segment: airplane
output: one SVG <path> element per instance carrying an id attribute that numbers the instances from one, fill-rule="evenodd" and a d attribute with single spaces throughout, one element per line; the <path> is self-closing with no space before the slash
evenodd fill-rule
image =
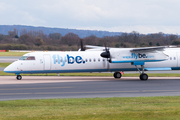
<path id="1" fill-rule="evenodd" d="M 86 45 L 86 48 L 90 48 L 85 50 L 82 45 L 79 51 L 59 52 L 60 51 L 50 52 L 34 52 L 28 53 L 24 55 L 18 60 L 14 62 L 5 68 L 3 72 L 10 73 L 14 73 L 17 75 L 16 78 L 17 80 L 21 80 L 22 78 L 21 74 L 26 74 L 26 73 L 30 74 L 39 73 L 58 73 L 56 74 L 62 73 L 85 72 L 114 72 L 114 78 L 121 78 L 122 75 L 120 71 L 140 71 L 140 77 L 139 75 L 140 80 L 144 81 L 148 80 L 148 76 L 144 71 L 169 70 L 180 70 L 180 49 L 175 46 L 161 46 L 153 47 L 131 48 L 111 48 L 94 46 Z"/>

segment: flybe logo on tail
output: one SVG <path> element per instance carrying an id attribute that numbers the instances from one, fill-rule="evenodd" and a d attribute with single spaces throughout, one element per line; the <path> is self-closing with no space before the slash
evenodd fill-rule
<path id="1" fill-rule="evenodd" d="M 136 53 L 132 53 L 131 56 L 124 56 L 122 57 L 128 59 L 132 59 L 145 58 L 154 58 L 154 55 L 149 55 L 137 53 L 136 55 Z"/>
<path id="2" fill-rule="evenodd" d="M 58 55 L 54 55 L 52 56 L 54 64 L 61 64 L 61 66 L 64 66 L 66 62 L 66 60 L 68 64 L 72 64 L 77 63 L 78 64 L 85 63 L 85 62 L 82 58 L 81 56 L 77 56 L 73 57 L 75 56 L 71 56 L 67 54 L 67 55 L 63 57 Z"/>

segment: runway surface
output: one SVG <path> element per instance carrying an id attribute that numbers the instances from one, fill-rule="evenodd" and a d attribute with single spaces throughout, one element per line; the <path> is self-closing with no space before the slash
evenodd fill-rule
<path id="1" fill-rule="evenodd" d="M 0 76 L 0 100 L 7 100 L 30 99 L 39 99 L 62 98 L 84 98 L 107 97 L 128 97 L 151 96 L 169 96 L 180 95 L 180 77 L 157 77 L 159 78 L 154 77 L 150 77 L 148 81 L 140 81 L 138 77 L 125 77 L 121 79 L 117 80 L 111 77 L 73 77 L 51 76 L 23 76 L 23 79 L 20 81 L 16 80 L 14 76 Z"/>
<path id="2" fill-rule="evenodd" d="M 3 71 L 4 69 L 4 67 L 0 67 L 0 71 Z"/>
<path id="3" fill-rule="evenodd" d="M 10 63 L 15 61 L 19 59 L 21 56 L 0 56 L 0 63 Z"/>

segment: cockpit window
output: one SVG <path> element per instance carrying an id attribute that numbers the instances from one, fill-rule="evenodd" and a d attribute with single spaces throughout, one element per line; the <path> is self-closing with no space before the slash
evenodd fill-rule
<path id="1" fill-rule="evenodd" d="M 33 56 L 29 56 L 28 55 L 27 60 L 35 60 L 35 57 Z"/>
<path id="2" fill-rule="evenodd" d="M 28 56 L 23 56 L 18 60 L 26 60 Z"/>
<path id="3" fill-rule="evenodd" d="M 35 57 L 33 56 L 23 56 L 18 60 L 35 60 Z"/>

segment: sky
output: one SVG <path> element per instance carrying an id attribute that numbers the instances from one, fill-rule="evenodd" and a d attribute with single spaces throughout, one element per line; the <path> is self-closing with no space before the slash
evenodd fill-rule
<path id="1" fill-rule="evenodd" d="M 64 28 L 86 30 L 97 30 L 115 32 L 128 32 L 136 31 L 142 34 L 155 33 L 162 32 L 168 34 L 180 34 L 180 0 L 0 0 L 0 25 L 18 25 L 39 26 L 57 28 Z"/>

